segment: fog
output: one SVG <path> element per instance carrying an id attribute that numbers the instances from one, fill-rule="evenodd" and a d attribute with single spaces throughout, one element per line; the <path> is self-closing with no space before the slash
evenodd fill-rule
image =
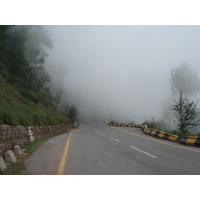
<path id="1" fill-rule="evenodd" d="M 63 92 L 63 96 L 69 103 L 75 103 L 78 107 L 81 120 L 93 119 L 112 120 L 127 123 L 133 121 L 136 123 L 142 123 L 144 118 L 148 119 L 152 117 L 159 119 L 163 118 L 163 109 L 166 104 L 166 99 L 170 99 L 170 72 L 173 68 L 178 67 L 185 61 L 192 69 L 197 71 L 199 78 L 200 55 L 200 26 L 97 26 L 60 26 L 45 26 L 52 34 L 54 48 L 48 51 L 49 56 L 46 60 L 46 67 L 52 77 L 52 81 L 58 89 L 62 88 Z"/>

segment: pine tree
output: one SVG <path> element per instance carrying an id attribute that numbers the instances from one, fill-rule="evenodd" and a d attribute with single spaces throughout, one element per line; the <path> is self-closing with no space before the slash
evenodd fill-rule
<path id="1" fill-rule="evenodd" d="M 175 105 L 171 105 L 170 111 L 171 110 L 175 111 L 175 115 L 178 121 L 178 126 L 180 131 L 184 133 L 190 132 L 189 131 L 189 129 L 194 128 L 192 127 L 198 126 L 200 121 L 197 117 L 198 117 L 199 111 L 197 107 L 198 101 L 195 103 L 194 101 L 190 102 L 189 101 L 189 100 L 182 97 L 182 91 L 180 91 L 180 96 L 179 101 L 173 100 L 175 101 Z"/>

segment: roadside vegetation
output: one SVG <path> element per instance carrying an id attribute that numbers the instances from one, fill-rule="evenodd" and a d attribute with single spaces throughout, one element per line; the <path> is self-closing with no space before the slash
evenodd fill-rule
<path id="1" fill-rule="evenodd" d="M 149 129 L 157 130 L 172 134 L 177 135 L 180 137 L 183 136 L 187 136 L 191 135 L 191 134 L 184 132 L 182 132 L 178 130 L 168 130 L 167 128 L 168 126 L 164 121 L 160 120 L 156 121 L 154 116 L 153 118 L 152 116 L 151 120 L 144 120 L 146 121 L 142 124 L 146 124 Z"/>
<path id="2" fill-rule="evenodd" d="M 142 124 L 146 124 L 149 129 L 158 130 L 166 132 L 172 134 L 180 136 L 178 137 L 185 136 L 200 136 L 200 111 L 198 105 L 199 100 L 195 97 L 196 94 L 200 93 L 200 81 L 197 76 L 197 72 L 193 71 L 187 64 L 188 63 L 184 62 L 178 67 L 172 69 L 170 74 L 171 78 L 171 93 L 169 97 L 163 104 L 163 115 L 161 119 L 157 120 L 155 118 L 157 117 L 151 117 L 151 119 L 144 118 L 144 120 Z M 114 120 L 109 123 L 114 123 Z M 190 99 L 197 99 L 196 101 Z"/>
<path id="3" fill-rule="evenodd" d="M 195 99 L 195 95 L 200 92 L 200 81 L 197 76 L 197 72 L 193 71 L 187 64 L 188 63 L 184 62 L 178 67 L 172 69 L 170 74 L 171 78 L 171 89 L 172 93 L 169 99 L 165 103 L 163 114 L 163 119 L 159 120 L 155 120 L 155 117 L 151 117 L 151 120 L 145 119 L 144 123 L 149 127 L 147 128 L 160 130 L 166 132 L 180 136 L 192 136 L 190 135 L 200 136 L 200 111 L 198 107 L 198 101 L 191 100 L 191 98 Z"/>
<path id="4" fill-rule="evenodd" d="M 66 131 L 64 132 L 59 133 L 49 136 L 48 136 L 45 138 L 39 139 L 27 144 L 21 145 L 21 149 L 25 149 L 25 155 L 23 155 L 19 157 L 17 157 L 17 162 L 7 165 L 7 169 L 3 171 L 0 170 L 0 175 L 27 175 L 25 171 L 26 169 L 25 160 L 30 156 L 44 143 L 50 139 L 61 134 L 66 133 Z"/>
<path id="5" fill-rule="evenodd" d="M 61 101 L 62 91 L 62 87 L 60 90 L 52 92 L 48 85 L 51 81 L 51 78 L 48 72 L 44 66 L 45 58 L 49 55 L 45 52 L 45 48 L 53 49 L 53 42 L 51 38 L 51 34 L 42 26 L 0 26 L 0 27 L 0 124 L 27 126 L 32 126 L 58 125 L 66 122 L 67 121 L 71 123 L 73 128 L 74 121 L 77 121 L 78 115 L 78 109 L 76 105 L 67 103 L 67 100 Z M 25 155 L 17 158 L 17 162 L 7 166 L 7 170 L 0 172 L 3 175 L 14 175 L 21 174 L 25 169 L 25 159 L 32 154 L 39 146 L 52 137 L 53 137 L 59 134 L 54 134 L 53 136 L 49 136 L 43 139 L 40 139 L 22 146 L 20 147 L 26 149 Z"/>
<path id="6" fill-rule="evenodd" d="M 27 126 L 34 125 L 51 125 L 60 124 L 68 120 L 73 124 L 77 120 L 78 114 L 78 109 L 74 104 L 70 105 L 67 101 L 61 102 L 62 89 L 55 91 L 53 96 L 48 85 L 51 81 L 48 71 L 44 68 L 45 58 L 49 55 L 45 53 L 45 48 L 53 49 L 53 42 L 51 38 L 51 34 L 42 26 L 0 26 L 0 124 L 17 125 Z"/>

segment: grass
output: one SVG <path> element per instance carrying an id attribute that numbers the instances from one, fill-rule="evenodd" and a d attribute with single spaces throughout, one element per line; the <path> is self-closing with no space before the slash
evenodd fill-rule
<path id="1" fill-rule="evenodd" d="M 44 89 L 36 92 L 31 90 L 27 90 L 23 88 L 16 85 L 9 84 L 3 77 L 0 73 L 0 124 L 19 125 L 25 126 L 38 125 L 53 125 L 60 124 L 64 121 L 67 120 L 64 114 L 59 111 L 58 110 L 56 105 L 51 99 L 48 92 Z"/>
<path id="2" fill-rule="evenodd" d="M 192 136 L 192 134 L 188 133 L 184 133 L 178 130 L 168 130 L 160 128 L 159 125 L 158 125 L 155 123 L 150 123 L 148 124 L 147 125 L 148 129 L 158 130 L 161 131 L 171 134 L 176 135 L 180 137 L 185 136 Z"/>
<path id="3" fill-rule="evenodd" d="M 51 95 L 47 89 L 40 89 L 39 91 L 35 91 L 25 88 L 24 88 L 19 85 L 10 82 L 5 80 L 9 80 L 6 73 L 0 69 L 0 124 L 17 125 L 23 126 L 58 125 L 66 121 L 70 121 L 66 117 L 62 112 L 58 110 L 58 107 L 52 99 Z M 58 133 L 51 136 L 49 136 L 43 139 L 40 139 L 22 146 L 21 148 L 25 148 L 27 155 L 23 156 L 17 158 L 17 162 L 11 164 L 7 166 L 7 169 L 2 172 L 0 170 L 0 174 L 5 175 L 20 175 L 25 169 L 25 165 L 24 161 L 41 145 L 49 139 L 62 133 Z"/>
<path id="4" fill-rule="evenodd" d="M 0 175 L 29 175 L 25 173 L 26 168 L 25 161 L 28 157 L 32 155 L 40 146 L 50 139 L 54 137 L 63 134 L 70 130 L 66 130 L 66 131 L 59 133 L 53 134 L 55 135 L 48 136 L 45 138 L 39 139 L 30 143 L 24 144 L 26 145 L 21 145 L 21 149 L 25 148 L 26 149 L 25 153 L 26 155 L 18 157 L 17 158 L 17 162 L 13 163 L 9 165 L 7 165 L 7 169 L 2 172 L 3 171 L 0 171 Z"/>

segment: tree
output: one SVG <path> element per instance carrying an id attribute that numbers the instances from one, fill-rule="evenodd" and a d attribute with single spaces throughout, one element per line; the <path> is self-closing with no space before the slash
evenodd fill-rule
<path id="1" fill-rule="evenodd" d="M 0 26 L 0 61 L 4 63 L 5 69 L 10 75 L 9 81 L 17 83 L 27 88 L 33 89 L 37 91 L 44 88 L 45 84 L 51 81 L 51 78 L 48 73 L 43 66 L 45 61 L 45 57 L 49 56 L 45 52 L 44 48 L 48 48 L 53 49 L 52 39 L 50 37 L 50 33 L 42 26 Z"/>
<path id="2" fill-rule="evenodd" d="M 172 69 L 171 72 L 171 89 L 174 94 L 178 93 L 182 90 L 183 95 L 184 95 L 186 99 L 188 95 L 193 95 L 199 92 L 200 92 L 200 82 L 197 76 L 197 73 L 190 68 L 188 67 L 187 63 L 184 62 L 179 68 Z"/>
<path id="3" fill-rule="evenodd" d="M 30 66 L 35 67 L 43 65 L 45 61 L 45 57 L 46 57 L 49 55 L 45 53 L 44 47 L 46 47 L 52 49 L 53 47 L 53 45 L 51 37 L 50 37 L 51 35 L 48 30 L 45 29 L 44 26 L 40 26 L 30 25 L 28 26 L 19 26 L 19 28 L 24 30 L 25 33 L 26 31 L 27 36 L 27 40 L 26 40 L 24 45 L 25 45 L 27 51 L 27 55 L 29 62 Z"/>
<path id="4" fill-rule="evenodd" d="M 194 128 L 192 127 L 198 126 L 200 121 L 197 117 L 198 117 L 199 111 L 197 107 L 198 101 L 195 103 L 194 101 L 190 102 L 186 99 L 182 97 L 182 91 L 180 91 L 180 96 L 179 101 L 173 100 L 175 101 L 175 105 L 171 105 L 171 110 L 175 111 L 175 115 L 178 121 L 178 126 L 180 131 L 184 133 L 190 132 L 189 131 L 189 129 Z"/>
<path id="5" fill-rule="evenodd" d="M 70 120 L 72 124 L 76 121 L 77 121 L 78 115 L 78 109 L 76 105 L 74 104 L 69 105 L 68 103 L 66 104 L 65 104 L 63 109 L 65 113 L 65 116 L 70 119 Z"/>
<path id="6" fill-rule="evenodd" d="M 29 67 L 33 69 L 32 78 L 32 84 L 33 88 L 37 90 L 41 88 L 47 83 L 51 81 L 51 77 L 50 77 L 48 72 L 44 69 L 45 57 L 49 56 L 45 52 L 44 47 L 52 49 L 53 47 L 51 36 L 51 35 L 48 30 L 45 29 L 44 26 L 39 26 L 31 25 L 29 26 L 20 26 L 19 29 L 22 29 L 27 35 L 27 39 L 24 43 L 24 45 L 26 49 L 28 62 L 29 62 Z"/>
<path id="7" fill-rule="evenodd" d="M 57 93 L 56 91 L 55 97 L 53 97 L 54 102 L 57 104 L 59 104 L 61 99 L 62 93 L 62 89 L 60 89 Z"/>

